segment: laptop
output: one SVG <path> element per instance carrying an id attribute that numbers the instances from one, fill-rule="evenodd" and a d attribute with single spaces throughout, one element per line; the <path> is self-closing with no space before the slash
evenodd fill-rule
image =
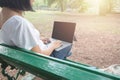
<path id="1" fill-rule="evenodd" d="M 57 40 L 61 40 L 62 42 L 62 46 L 54 50 L 59 51 L 69 46 L 72 46 L 74 34 L 76 25 L 76 23 L 69 22 L 65 22 L 55 21 L 53 27 L 52 36 L 51 41 Z"/>

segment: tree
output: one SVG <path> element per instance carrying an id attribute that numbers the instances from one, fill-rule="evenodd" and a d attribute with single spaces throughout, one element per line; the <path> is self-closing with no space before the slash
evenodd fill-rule
<path id="1" fill-rule="evenodd" d="M 86 10 L 87 8 L 86 3 L 85 5 L 84 0 L 35 0 L 33 8 L 34 6 L 35 9 L 39 9 L 43 7 L 53 7 L 57 9 L 59 9 L 63 12 L 64 11 L 68 8 L 71 9 L 75 9 L 77 12 L 77 10 L 81 12 L 82 11 Z"/>
<path id="2" fill-rule="evenodd" d="M 84 0 L 70 0 L 68 3 L 70 8 L 72 9 L 76 9 L 80 12 L 84 12 L 86 9 L 87 11 L 88 5 Z"/>
<path id="3" fill-rule="evenodd" d="M 120 13 L 120 0 L 112 0 L 112 12 L 115 13 Z"/>
<path id="4" fill-rule="evenodd" d="M 49 6 L 53 5 L 51 4 L 56 4 L 57 8 L 58 6 L 62 12 L 66 9 L 66 6 L 67 0 L 45 0 L 45 1 L 48 5 Z"/>
<path id="5" fill-rule="evenodd" d="M 99 14 L 102 15 L 104 15 L 110 12 L 111 12 L 112 6 L 112 0 L 100 0 L 100 1 Z"/>
<path id="6" fill-rule="evenodd" d="M 57 7 L 60 8 L 61 11 L 63 11 L 69 6 L 71 8 L 81 8 L 82 4 L 84 0 L 45 0 L 46 3 L 47 1 L 48 6 L 50 6 L 54 4 L 56 4 Z"/>
<path id="7" fill-rule="evenodd" d="M 35 0 L 34 4 L 33 5 L 34 8 L 36 9 L 40 9 L 40 6 L 44 5 L 44 0 Z"/>

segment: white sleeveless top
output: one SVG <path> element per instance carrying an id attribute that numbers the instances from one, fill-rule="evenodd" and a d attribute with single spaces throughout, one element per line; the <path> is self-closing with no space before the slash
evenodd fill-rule
<path id="1" fill-rule="evenodd" d="M 7 20 L 3 25 L 0 31 L 0 36 L 1 42 L 11 46 L 16 46 L 21 48 L 25 48 L 26 49 L 31 50 L 34 46 L 39 45 L 39 46 L 41 49 L 45 49 L 47 48 L 45 44 L 44 46 L 44 44 L 40 39 L 40 35 L 38 31 L 39 30 L 36 30 L 34 26 L 28 21 L 22 17 L 20 16 L 15 15 L 15 16 L 12 17 Z"/>

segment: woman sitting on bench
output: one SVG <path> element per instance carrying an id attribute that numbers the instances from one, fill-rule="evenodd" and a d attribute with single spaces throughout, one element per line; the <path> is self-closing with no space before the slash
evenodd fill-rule
<path id="1" fill-rule="evenodd" d="M 2 11 L 0 13 L 0 30 L 1 38 L 3 42 L 4 43 L 11 46 L 16 46 L 22 48 L 23 48 L 34 51 L 35 52 L 47 55 L 49 56 L 49 55 L 60 59 L 64 59 L 69 55 L 71 48 L 71 46 L 69 49 L 65 49 L 65 51 L 61 51 L 59 52 L 53 51 L 57 48 L 61 46 L 61 41 L 56 41 L 50 44 L 52 45 L 48 47 L 44 44 L 44 41 L 45 41 L 46 44 L 46 39 L 42 40 L 41 39 L 40 35 L 37 29 L 35 29 L 35 28 L 28 20 L 23 17 L 24 15 L 24 11 L 33 11 L 32 7 L 31 7 L 34 1 L 35 0 L 13 0 L 15 1 L 11 0 L 0 0 L 0 7 L 2 7 Z M 52 55 L 55 54 L 58 53 L 58 55 Z M 59 55 L 60 54 L 62 55 Z"/>
<path id="2" fill-rule="evenodd" d="M 34 1 L 35 0 L 0 0 L 0 6 L 2 9 L 0 13 L 0 36 L 1 34 L 0 38 L 2 39 L 3 43 L 11 46 L 15 46 L 29 50 L 31 50 L 37 53 L 43 54 L 46 55 L 55 57 L 61 59 L 65 59 L 69 54 L 71 48 L 67 49 L 64 50 L 66 51 L 56 52 L 54 51 L 55 49 L 61 46 L 61 41 L 56 41 L 52 43 L 51 43 L 50 47 L 48 47 L 43 43 L 45 42 L 46 44 L 46 39 L 42 40 L 38 31 L 28 20 L 23 17 L 24 15 L 24 11 L 33 11 L 32 6 L 32 5 Z M 58 55 L 53 55 L 56 53 L 58 53 Z M 68 52 L 66 53 L 63 52 Z M 61 55 L 59 55 L 60 53 Z M 63 55 L 61 54 L 65 54 Z"/>

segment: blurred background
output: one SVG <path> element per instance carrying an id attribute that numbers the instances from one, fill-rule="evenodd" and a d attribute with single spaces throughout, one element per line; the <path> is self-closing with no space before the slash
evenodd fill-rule
<path id="1" fill-rule="evenodd" d="M 120 11 L 120 0 L 36 0 L 34 4 L 34 9 L 39 10 L 47 10 L 54 11 L 69 12 L 82 13 L 93 14 L 100 15 L 104 15 L 111 12 L 114 13 L 119 13 Z"/>
<path id="2" fill-rule="evenodd" d="M 25 12 L 24 16 L 39 30 L 42 36 L 51 37 L 52 30 L 54 21 L 74 22 L 77 24 L 76 27 L 75 35 L 77 39 L 77 41 L 74 41 L 73 45 L 72 52 L 73 53 L 68 59 L 82 63 L 83 63 L 95 66 L 100 68 L 104 68 L 109 66 L 113 64 L 120 64 L 120 19 L 120 0 L 35 0 L 33 7 L 35 11 L 33 12 Z"/>
<path id="3" fill-rule="evenodd" d="M 77 39 L 78 40 L 73 42 L 72 53 L 73 53 L 68 59 L 78 62 L 91 65 L 100 68 L 105 68 L 111 65 L 116 64 L 120 64 L 120 19 L 120 0 L 35 0 L 33 7 L 35 11 L 33 12 L 25 12 L 24 14 L 25 18 L 26 18 L 38 29 L 42 36 L 51 37 L 52 30 L 54 21 L 74 22 L 77 24 L 76 27 L 75 35 Z M 2 79 L 5 80 L 5 79 L 0 76 L 0 80 Z M 0 9 L 1 11 L 1 7 Z"/>

